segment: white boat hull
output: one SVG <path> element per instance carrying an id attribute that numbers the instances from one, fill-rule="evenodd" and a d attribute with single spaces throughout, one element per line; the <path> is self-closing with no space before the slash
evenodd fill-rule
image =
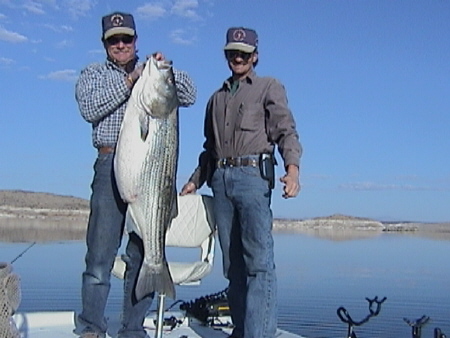
<path id="1" fill-rule="evenodd" d="M 73 338 L 79 336 L 74 333 L 76 313 L 69 311 L 50 311 L 48 312 L 36 312 L 16 313 L 13 318 L 22 338 Z M 231 332 L 231 328 L 214 328 L 204 325 L 195 319 L 184 317 L 182 313 L 174 312 L 169 315 L 173 315 L 181 322 L 172 329 L 170 327 L 164 328 L 163 337 L 172 338 L 184 337 L 189 338 L 226 338 Z M 155 327 L 154 322 L 155 316 L 149 316 L 144 323 L 148 334 L 151 338 L 155 336 Z M 110 331 L 108 337 L 114 337 L 119 327 L 119 320 L 109 319 L 109 326 Z M 279 329 L 275 338 L 302 338 L 302 336 L 296 335 Z"/>

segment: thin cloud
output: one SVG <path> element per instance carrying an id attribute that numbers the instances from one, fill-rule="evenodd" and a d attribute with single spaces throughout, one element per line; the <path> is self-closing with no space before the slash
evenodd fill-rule
<path id="1" fill-rule="evenodd" d="M 138 17 L 145 19 L 152 20 L 156 20 L 164 17 L 170 15 L 176 16 L 193 20 L 199 20 L 202 18 L 198 13 L 199 8 L 199 4 L 198 0 L 175 0 L 172 5 L 167 1 L 148 3 L 144 5 L 137 8 L 135 12 Z"/>
<path id="2" fill-rule="evenodd" d="M 103 54 L 105 54 L 105 50 L 103 49 L 96 49 L 92 50 L 89 50 L 88 53 L 92 55 Z"/>
<path id="3" fill-rule="evenodd" d="M 339 189 L 345 190 L 362 191 L 391 191 L 395 190 L 402 191 L 420 191 L 441 190 L 439 189 L 427 186 L 416 186 L 408 184 L 382 184 L 371 182 L 356 182 L 354 183 L 348 183 L 339 185 Z"/>
<path id="4" fill-rule="evenodd" d="M 46 13 L 43 8 L 43 4 L 32 1 L 27 1 L 22 7 L 28 11 L 28 12 L 39 15 L 43 15 L 46 14 Z"/>
<path id="5" fill-rule="evenodd" d="M 59 8 L 57 4 L 58 1 L 61 1 L 59 0 L 34 0 L 36 1 L 47 4 L 48 5 L 56 9 L 60 9 Z"/>
<path id="6" fill-rule="evenodd" d="M 76 18 L 80 17 L 85 16 L 94 8 L 97 2 L 96 0 L 67 0 L 67 9 L 72 16 Z"/>
<path id="7" fill-rule="evenodd" d="M 309 179 L 322 180 L 328 180 L 332 178 L 332 176 L 323 174 L 314 174 L 310 175 L 306 175 L 306 177 L 311 178 Z M 304 176 L 305 178 L 305 175 L 303 175 Z"/>
<path id="8" fill-rule="evenodd" d="M 16 62 L 12 59 L 3 57 L 0 57 L 0 65 L 5 66 L 9 66 L 15 63 Z"/>
<path id="9" fill-rule="evenodd" d="M 172 13 L 179 16 L 191 19 L 196 20 L 200 19 L 200 17 L 197 12 L 197 11 L 199 4 L 197 0 L 177 0 L 174 4 L 171 10 Z"/>
<path id="10" fill-rule="evenodd" d="M 74 29 L 70 26 L 66 25 L 57 26 L 49 24 L 45 24 L 42 26 L 48 29 L 58 33 L 67 32 L 72 32 L 73 30 Z"/>
<path id="11" fill-rule="evenodd" d="M 78 79 L 78 74 L 76 70 L 70 69 L 65 69 L 67 70 L 63 70 L 52 72 L 49 73 L 49 74 L 38 77 L 45 80 L 65 81 L 66 82 L 74 82 Z"/>
<path id="12" fill-rule="evenodd" d="M 181 29 L 176 29 L 178 30 L 175 30 L 170 33 L 170 37 L 172 41 L 173 42 L 177 44 L 186 45 L 191 45 L 196 40 L 195 36 L 192 35 Z"/>
<path id="13" fill-rule="evenodd" d="M 0 26 L 0 40 L 16 43 L 24 42 L 28 41 L 27 37 L 24 36 L 18 33 L 7 30 L 4 28 Z"/>
<path id="14" fill-rule="evenodd" d="M 137 16 L 138 16 L 145 19 L 155 20 L 165 16 L 167 12 L 167 11 L 161 3 L 151 3 L 147 4 L 137 8 L 136 11 Z"/>
<path id="15" fill-rule="evenodd" d="M 0 14 L 0 20 L 3 20 L 7 18 L 6 15 L 5 15 L 1 13 Z"/>
<path id="16" fill-rule="evenodd" d="M 394 178 L 397 180 L 403 180 L 412 181 L 416 181 L 421 178 L 419 176 L 414 174 L 409 174 L 411 175 L 400 175 Z"/>
<path id="17" fill-rule="evenodd" d="M 74 29 L 70 26 L 66 25 L 61 25 L 63 26 L 60 26 L 61 31 L 68 32 L 74 31 L 72 30 Z"/>
<path id="18" fill-rule="evenodd" d="M 41 5 L 49 6 L 55 9 L 59 9 L 58 4 L 56 3 L 60 2 L 61 4 L 61 0 L 26 0 L 23 2 L 27 3 L 31 3 L 31 2 L 40 4 Z M 17 3 L 17 0 L 13 0 L 16 1 Z M 0 1 L 1 3 L 1 0 Z"/>
<path id="19" fill-rule="evenodd" d="M 4 5 L 6 6 L 13 7 L 13 5 L 12 0 L 0 0 L 0 5 Z"/>
<path id="20" fill-rule="evenodd" d="M 67 48 L 73 46 L 73 42 L 69 40 L 63 40 L 61 41 L 56 44 L 56 48 L 62 49 L 63 48 Z"/>

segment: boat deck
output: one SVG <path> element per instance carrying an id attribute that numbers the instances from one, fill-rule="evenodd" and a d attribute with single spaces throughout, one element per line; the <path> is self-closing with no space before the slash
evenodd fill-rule
<path id="1" fill-rule="evenodd" d="M 72 311 L 60 311 L 54 312 L 50 311 L 48 312 L 38 312 L 16 313 L 13 318 L 18 329 L 19 329 L 21 337 L 32 338 L 70 338 L 79 337 L 74 332 L 76 314 Z M 177 320 L 177 325 L 173 328 L 168 326 L 164 328 L 163 337 L 170 338 L 177 338 L 181 337 L 188 338 L 226 338 L 231 333 L 231 329 L 227 327 L 213 327 L 202 325 L 202 323 L 194 319 L 188 317 L 184 317 L 181 313 L 174 313 L 169 316 L 175 315 Z M 155 333 L 154 316 L 149 316 L 144 323 L 149 337 L 154 337 Z M 108 338 L 114 337 L 119 327 L 119 322 L 109 320 L 109 327 Z M 275 338 L 305 338 L 279 329 Z"/>

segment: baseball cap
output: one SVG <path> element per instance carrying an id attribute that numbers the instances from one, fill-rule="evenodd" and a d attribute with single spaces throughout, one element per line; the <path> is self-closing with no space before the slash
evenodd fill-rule
<path id="1" fill-rule="evenodd" d="M 252 29 L 241 27 L 233 27 L 228 29 L 226 37 L 226 44 L 223 50 L 238 50 L 247 53 L 251 53 L 255 51 L 258 45 L 258 37 L 256 31 Z"/>
<path id="2" fill-rule="evenodd" d="M 110 14 L 103 16 L 102 21 L 102 25 L 103 39 L 106 39 L 114 35 L 119 34 L 125 34 L 133 36 L 136 34 L 135 27 L 134 17 L 130 14 L 119 12 L 115 12 Z"/>

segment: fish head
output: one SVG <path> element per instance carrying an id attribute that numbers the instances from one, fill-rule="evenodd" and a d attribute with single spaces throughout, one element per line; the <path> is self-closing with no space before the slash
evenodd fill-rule
<path id="1" fill-rule="evenodd" d="M 141 76 L 141 87 L 138 91 L 140 106 L 144 109 L 146 113 L 156 118 L 164 118 L 171 114 L 179 105 L 176 88 L 172 64 L 172 61 L 168 60 L 157 60 L 153 57 L 150 57 L 147 61 Z"/>

